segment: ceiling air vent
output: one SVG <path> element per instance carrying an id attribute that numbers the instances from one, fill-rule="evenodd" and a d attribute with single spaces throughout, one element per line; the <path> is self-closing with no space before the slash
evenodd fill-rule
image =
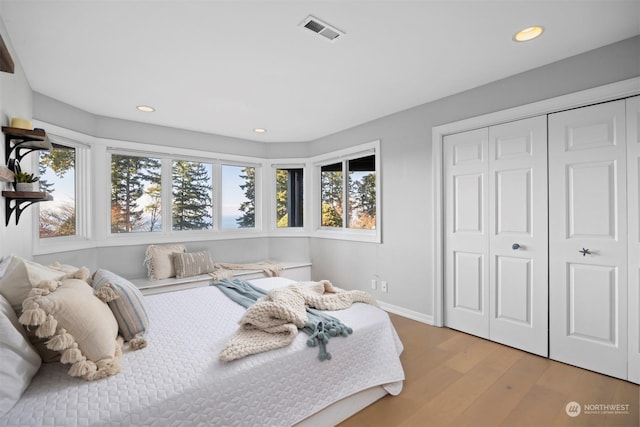
<path id="1" fill-rule="evenodd" d="M 334 41 L 343 36 L 345 33 L 330 25 L 312 16 L 308 16 L 300 25 L 301 26 L 308 29 L 313 32 L 318 34 L 330 41 Z"/>

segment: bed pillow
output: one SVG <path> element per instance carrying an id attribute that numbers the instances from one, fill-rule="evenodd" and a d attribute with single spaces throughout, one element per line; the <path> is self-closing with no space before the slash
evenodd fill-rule
<path id="1" fill-rule="evenodd" d="M 208 251 L 199 251 L 201 252 L 185 253 L 178 253 L 174 254 L 174 262 L 176 277 L 179 278 L 188 277 L 211 272 L 215 270 L 215 266 Z"/>
<path id="2" fill-rule="evenodd" d="M 28 295 L 32 288 L 36 286 L 43 280 L 59 280 L 67 273 L 53 269 L 31 261 L 26 260 L 13 255 L 4 275 L 0 280 L 0 294 L 4 296 L 9 302 L 18 315 L 21 311 L 21 306 L 22 302 Z"/>
<path id="3" fill-rule="evenodd" d="M 0 295 L 0 361 L 0 385 L 0 417 L 9 411 L 19 399 L 29 384 L 41 365 L 41 359 L 28 341 L 23 328 L 19 322 L 14 310 L 6 299 Z"/>
<path id="4" fill-rule="evenodd" d="M 22 305 L 22 314 L 18 321 L 28 327 L 36 327 L 35 336 L 42 338 L 50 338 L 46 343 L 47 348 L 61 353 L 61 363 L 71 364 L 69 375 L 83 378 L 87 380 L 95 380 L 115 374 L 120 371 L 120 363 L 122 339 L 118 337 L 118 323 L 107 305 L 94 295 L 94 290 L 86 281 L 79 279 L 66 279 L 62 281 L 50 280 L 41 282 L 37 287 L 32 289 Z"/>
<path id="5" fill-rule="evenodd" d="M 147 247 L 144 262 L 147 267 L 148 273 L 148 277 L 153 280 L 157 280 L 176 276 L 174 265 L 173 256 L 176 253 L 182 253 L 186 252 L 186 247 L 182 244 L 170 244 L 168 245 L 151 245 Z"/>
<path id="6" fill-rule="evenodd" d="M 63 272 L 68 275 L 72 275 L 78 271 L 80 270 L 80 268 L 72 265 L 65 264 L 61 264 L 61 263 L 57 261 L 47 266 L 51 269 L 56 270 Z"/>
<path id="7" fill-rule="evenodd" d="M 141 336 L 148 330 L 149 324 L 149 319 L 145 307 L 144 297 L 136 286 L 129 281 L 116 274 L 104 269 L 100 269 L 94 273 L 93 280 L 93 286 L 96 294 L 102 301 L 107 302 L 109 307 L 117 320 L 120 332 L 125 341 L 130 342 L 131 347 L 135 349 L 145 348 L 146 344 L 146 340 Z"/>
<path id="8" fill-rule="evenodd" d="M 3 257 L 0 261 L 0 277 L 1 279 L 4 275 L 11 261 L 11 257 L 9 256 L 5 256 L 7 257 Z"/>

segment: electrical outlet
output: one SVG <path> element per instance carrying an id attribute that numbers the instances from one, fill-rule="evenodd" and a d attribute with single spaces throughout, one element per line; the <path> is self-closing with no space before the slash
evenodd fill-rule
<path id="1" fill-rule="evenodd" d="M 377 280 L 375 279 L 371 279 L 371 288 L 372 290 L 376 290 L 377 288 Z"/>
<path id="2" fill-rule="evenodd" d="M 387 291 L 388 293 L 388 285 L 387 281 L 381 281 L 381 291 L 386 293 Z"/>

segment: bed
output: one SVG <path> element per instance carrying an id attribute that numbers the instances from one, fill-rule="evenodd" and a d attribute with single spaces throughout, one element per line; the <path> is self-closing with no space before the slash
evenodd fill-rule
<path id="1" fill-rule="evenodd" d="M 144 297 L 150 326 L 146 336 L 148 347 L 137 351 L 125 350 L 122 357 L 122 371 L 114 376 L 91 382 L 67 376 L 68 366 L 57 363 L 43 364 L 20 399 L 10 411 L 0 418 L 0 426 L 51 425 L 77 426 L 94 425 L 214 425 L 232 426 L 263 425 L 275 426 L 335 424 L 383 395 L 400 393 L 405 375 L 399 357 L 403 347 L 386 313 L 372 305 L 356 303 L 350 309 L 328 312 L 353 329 L 353 335 L 332 338 L 327 346 L 333 359 L 321 362 L 317 357 L 317 349 L 306 346 L 306 335 L 300 333 L 290 346 L 250 356 L 228 363 L 218 362 L 218 355 L 225 342 L 232 336 L 245 309 L 224 296 L 216 287 L 208 286 Z M 267 290 L 292 283 L 289 279 L 277 277 L 251 280 L 253 284 Z"/>

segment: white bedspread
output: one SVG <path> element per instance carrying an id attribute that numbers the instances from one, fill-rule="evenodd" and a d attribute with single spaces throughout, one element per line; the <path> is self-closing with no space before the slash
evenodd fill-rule
<path id="1" fill-rule="evenodd" d="M 335 337 L 327 344 L 333 359 L 322 362 L 317 359 L 318 349 L 307 347 L 305 334 L 301 333 L 289 347 L 251 356 L 229 363 L 218 362 L 218 354 L 227 340 L 235 331 L 244 309 L 227 298 L 216 287 L 204 287 L 146 297 L 150 321 L 147 349 L 124 352 L 122 373 L 93 383 L 67 376 L 68 365 L 44 364 L 21 399 L 8 414 L 0 418 L 0 426 L 169 425 L 271 426 L 292 425 L 333 403 L 354 393 L 378 385 L 383 385 L 390 394 L 401 392 L 404 373 L 398 357 L 402 350 L 402 345 L 385 312 L 366 304 L 356 304 L 349 309 L 332 313 L 355 331 L 348 337 Z M 288 279 L 268 278 L 253 280 L 259 287 L 268 288 L 288 284 Z"/>

